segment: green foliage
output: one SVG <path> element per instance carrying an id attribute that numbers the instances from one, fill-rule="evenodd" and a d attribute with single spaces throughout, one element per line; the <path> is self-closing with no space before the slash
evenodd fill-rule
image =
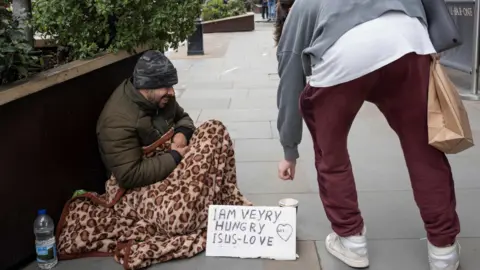
<path id="1" fill-rule="evenodd" d="M 33 25 L 36 30 L 46 36 L 53 37 L 60 45 L 70 49 L 69 58 L 75 59 L 92 57 L 105 50 L 109 51 L 126 50 L 130 52 L 140 46 L 147 46 L 152 49 L 164 50 L 169 47 L 178 48 L 179 43 L 183 42 L 195 29 L 194 21 L 200 14 L 201 2 L 198 0 L 64 0 L 34 0 L 33 5 Z"/>
<path id="2" fill-rule="evenodd" d="M 41 69 L 36 56 L 31 55 L 33 52 L 31 47 L 25 37 L 23 29 L 19 27 L 19 23 L 13 16 L 11 12 L 3 7 L 0 7 L 0 85 L 12 82 L 25 78 Z"/>
<path id="3" fill-rule="evenodd" d="M 251 0 L 245 0 L 245 7 L 247 12 L 249 12 L 253 11 L 254 7 L 256 2 L 257 2 L 259 1 Z"/>
<path id="4" fill-rule="evenodd" d="M 245 2 L 242 0 L 229 0 L 227 4 L 224 4 L 223 0 L 209 0 L 203 5 L 202 16 L 203 20 L 207 21 L 212 20 L 220 19 L 233 16 L 244 14 L 246 13 Z"/>

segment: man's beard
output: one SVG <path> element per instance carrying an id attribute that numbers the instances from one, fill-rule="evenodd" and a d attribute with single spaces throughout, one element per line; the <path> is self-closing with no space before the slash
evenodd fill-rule
<path id="1" fill-rule="evenodd" d="M 154 92 L 148 92 L 146 96 L 146 99 L 150 102 L 157 105 L 159 107 L 163 107 L 171 101 L 175 96 L 170 94 L 166 94 L 162 96 L 159 98 L 157 98 Z"/>
<path id="2" fill-rule="evenodd" d="M 162 96 L 158 102 L 159 103 L 157 103 L 160 108 L 163 108 L 164 107 L 174 99 L 174 96 L 169 94 L 165 94 L 167 95 Z"/>

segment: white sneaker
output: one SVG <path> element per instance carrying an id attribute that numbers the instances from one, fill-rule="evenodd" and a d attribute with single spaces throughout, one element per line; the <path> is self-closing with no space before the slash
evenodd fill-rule
<path id="1" fill-rule="evenodd" d="M 364 227 L 363 231 L 361 236 L 340 237 L 336 233 L 332 233 L 327 236 L 325 244 L 328 252 L 349 266 L 355 268 L 367 268 L 369 264 L 367 245 L 366 236 L 366 228 Z"/>
<path id="2" fill-rule="evenodd" d="M 430 270 L 456 270 L 459 268 L 459 264 L 460 246 L 457 241 L 454 245 L 447 247 L 440 248 L 434 246 L 428 241 L 428 253 L 430 268 Z"/>

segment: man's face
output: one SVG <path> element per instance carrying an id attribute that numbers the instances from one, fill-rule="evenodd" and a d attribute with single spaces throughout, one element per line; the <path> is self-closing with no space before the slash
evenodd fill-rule
<path id="1" fill-rule="evenodd" d="M 146 99 L 155 104 L 160 108 L 164 108 L 170 100 L 171 99 L 175 97 L 175 92 L 172 86 L 167 88 L 162 88 L 150 90 L 142 90 L 141 92 L 145 97 Z"/>

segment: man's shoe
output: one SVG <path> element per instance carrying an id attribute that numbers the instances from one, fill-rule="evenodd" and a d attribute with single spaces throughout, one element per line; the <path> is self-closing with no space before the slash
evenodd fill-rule
<path id="1" fill-rule="evenodd" d="M 327 236 L 325 244 L 328 252 L 349 266 L 355 268 L 367 268 L 369 264 L 367 245 L 366 236 L 366 228 L 364 228 L 362 234 L 358 236 L 342 237 L 338 236 L 335 232 Z"/>
<path id="2" fill-rule="evenodd" d="M 428 241 L 428 256 L 429 258 L 430 270 L 457 270 L 459 267 L 460 246 L 457 241 L 454 245 L 447 247 L 440 248 L 434 246 Z"/>

